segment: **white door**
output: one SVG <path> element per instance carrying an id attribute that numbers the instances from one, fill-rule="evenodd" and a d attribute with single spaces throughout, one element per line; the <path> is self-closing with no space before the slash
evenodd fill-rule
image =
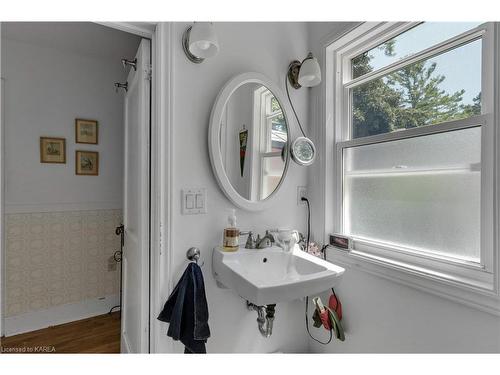
<path id="1" fill-rule="evenodd" d="M 124 202 L 123 206 L 124 244 L 122 260 L 123 264 L 123 278 L 121 351 L 127 353 L 147 353 L 149 349 L 149 150 L 150 114 L 150 40 L 143 39 L 136 54 L 137 62 L 137 70 L 131 69 L 127 79 L 128 87 L 125 97 L 125 136 L 124 159 Z"/>

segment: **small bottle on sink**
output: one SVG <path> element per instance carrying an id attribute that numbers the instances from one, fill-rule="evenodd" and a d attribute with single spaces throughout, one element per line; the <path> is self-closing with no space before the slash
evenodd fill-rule
<path id="1" fill-rule="evenodd" d="M 222 251 L 232 252 L 237 251 L 239 247 L 239 236 L 240 232 L 236 225 L 236 216 L 235 209 L 232 209 L 228 217 L 228 227 L 224 229 L 223 242 L 223 246 Z"/>

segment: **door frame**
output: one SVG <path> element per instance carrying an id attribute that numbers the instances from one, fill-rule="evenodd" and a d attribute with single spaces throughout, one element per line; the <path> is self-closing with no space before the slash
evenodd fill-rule
<path id="1" fill-rule="evenodd" d="M 172 193 L 172 169 L 173 151 L 172 136 L 173 112 L 173 55 L 172 48 L 174 44 L 173 35 L 173 26 L 172 22 L 146 23 L 122 22 L 101 22 L 100 24 L 123 31 L 138 35 L 151 40 L 151 62 L 152 66 L 151 93 L 150 163 L 150 248 L 149 273 L 150 279 L 149 302 L 149 353 L 158 353 L 160 349 L 166 347 L 169 352 L 173 351 L 172 339 L 165 342 L 165 336 L 162 332 L 162 324 L 157 317 L 173 287 L 173 281 L 171 277 L 171 250 L 171 219 L 173 198 Z"/>
<path id="2" fill-rule="evenodd" d="M 95 22 L 102 25 L 137 35 L 151 40 L 151 58 L 152 68 L 151 91 L 151 120 L 149 150 L 150 148 L 150 215 L 149 220 L 150 242 L 149 273 L 150 281 L 149 302 L 149 353 L 157 353 L 160 346 L 161 324 L 156 318 L 162 306 L 163 301 L 170 291 L 172 286 L 170 267 L 171 262 L 169 249 L 171 240 L 172 174 L 172 143 L 171 128 L 173 116 L 172 111 L 172 45 L 172 23 Z M 4 334 L 4 266 L 5 242 L 4 229 L 4 193 L 5 177 L 4 160 L 3 87 L 2 83 L 0 91 L 0 337 Z M 0 29 L 0 73 L 1 69 L 1 27 Z"/>

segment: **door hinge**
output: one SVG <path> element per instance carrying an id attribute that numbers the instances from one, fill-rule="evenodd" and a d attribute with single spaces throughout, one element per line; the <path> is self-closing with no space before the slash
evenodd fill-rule
<path id="1" fill-rule="evenodd" d="M 146 80 L 147 80 L 151 81 L 152 79 L 152 66 L 150 63 L 149 65 L 145 72 L 146 74 Z"/>

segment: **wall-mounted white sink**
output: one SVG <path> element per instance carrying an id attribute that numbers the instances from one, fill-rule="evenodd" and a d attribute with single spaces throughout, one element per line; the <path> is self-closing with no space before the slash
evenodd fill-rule
<path id="1" fill-rule="evenodd" d="M 241 297 L 259 306 L 289 301 L 323 292 L 336 285 L 344 272 L 343 268 L 301 251 L 297 245 L 291 252 L 286 253 L 281 247 L 275 246 L 263 249 L 249 249 L 241 248 L 235 252 L 223 252 L 219 246 L 213 250 L 212 263 L 212 268 L 215 279 L 224 286 L 233 290 Z"/>

